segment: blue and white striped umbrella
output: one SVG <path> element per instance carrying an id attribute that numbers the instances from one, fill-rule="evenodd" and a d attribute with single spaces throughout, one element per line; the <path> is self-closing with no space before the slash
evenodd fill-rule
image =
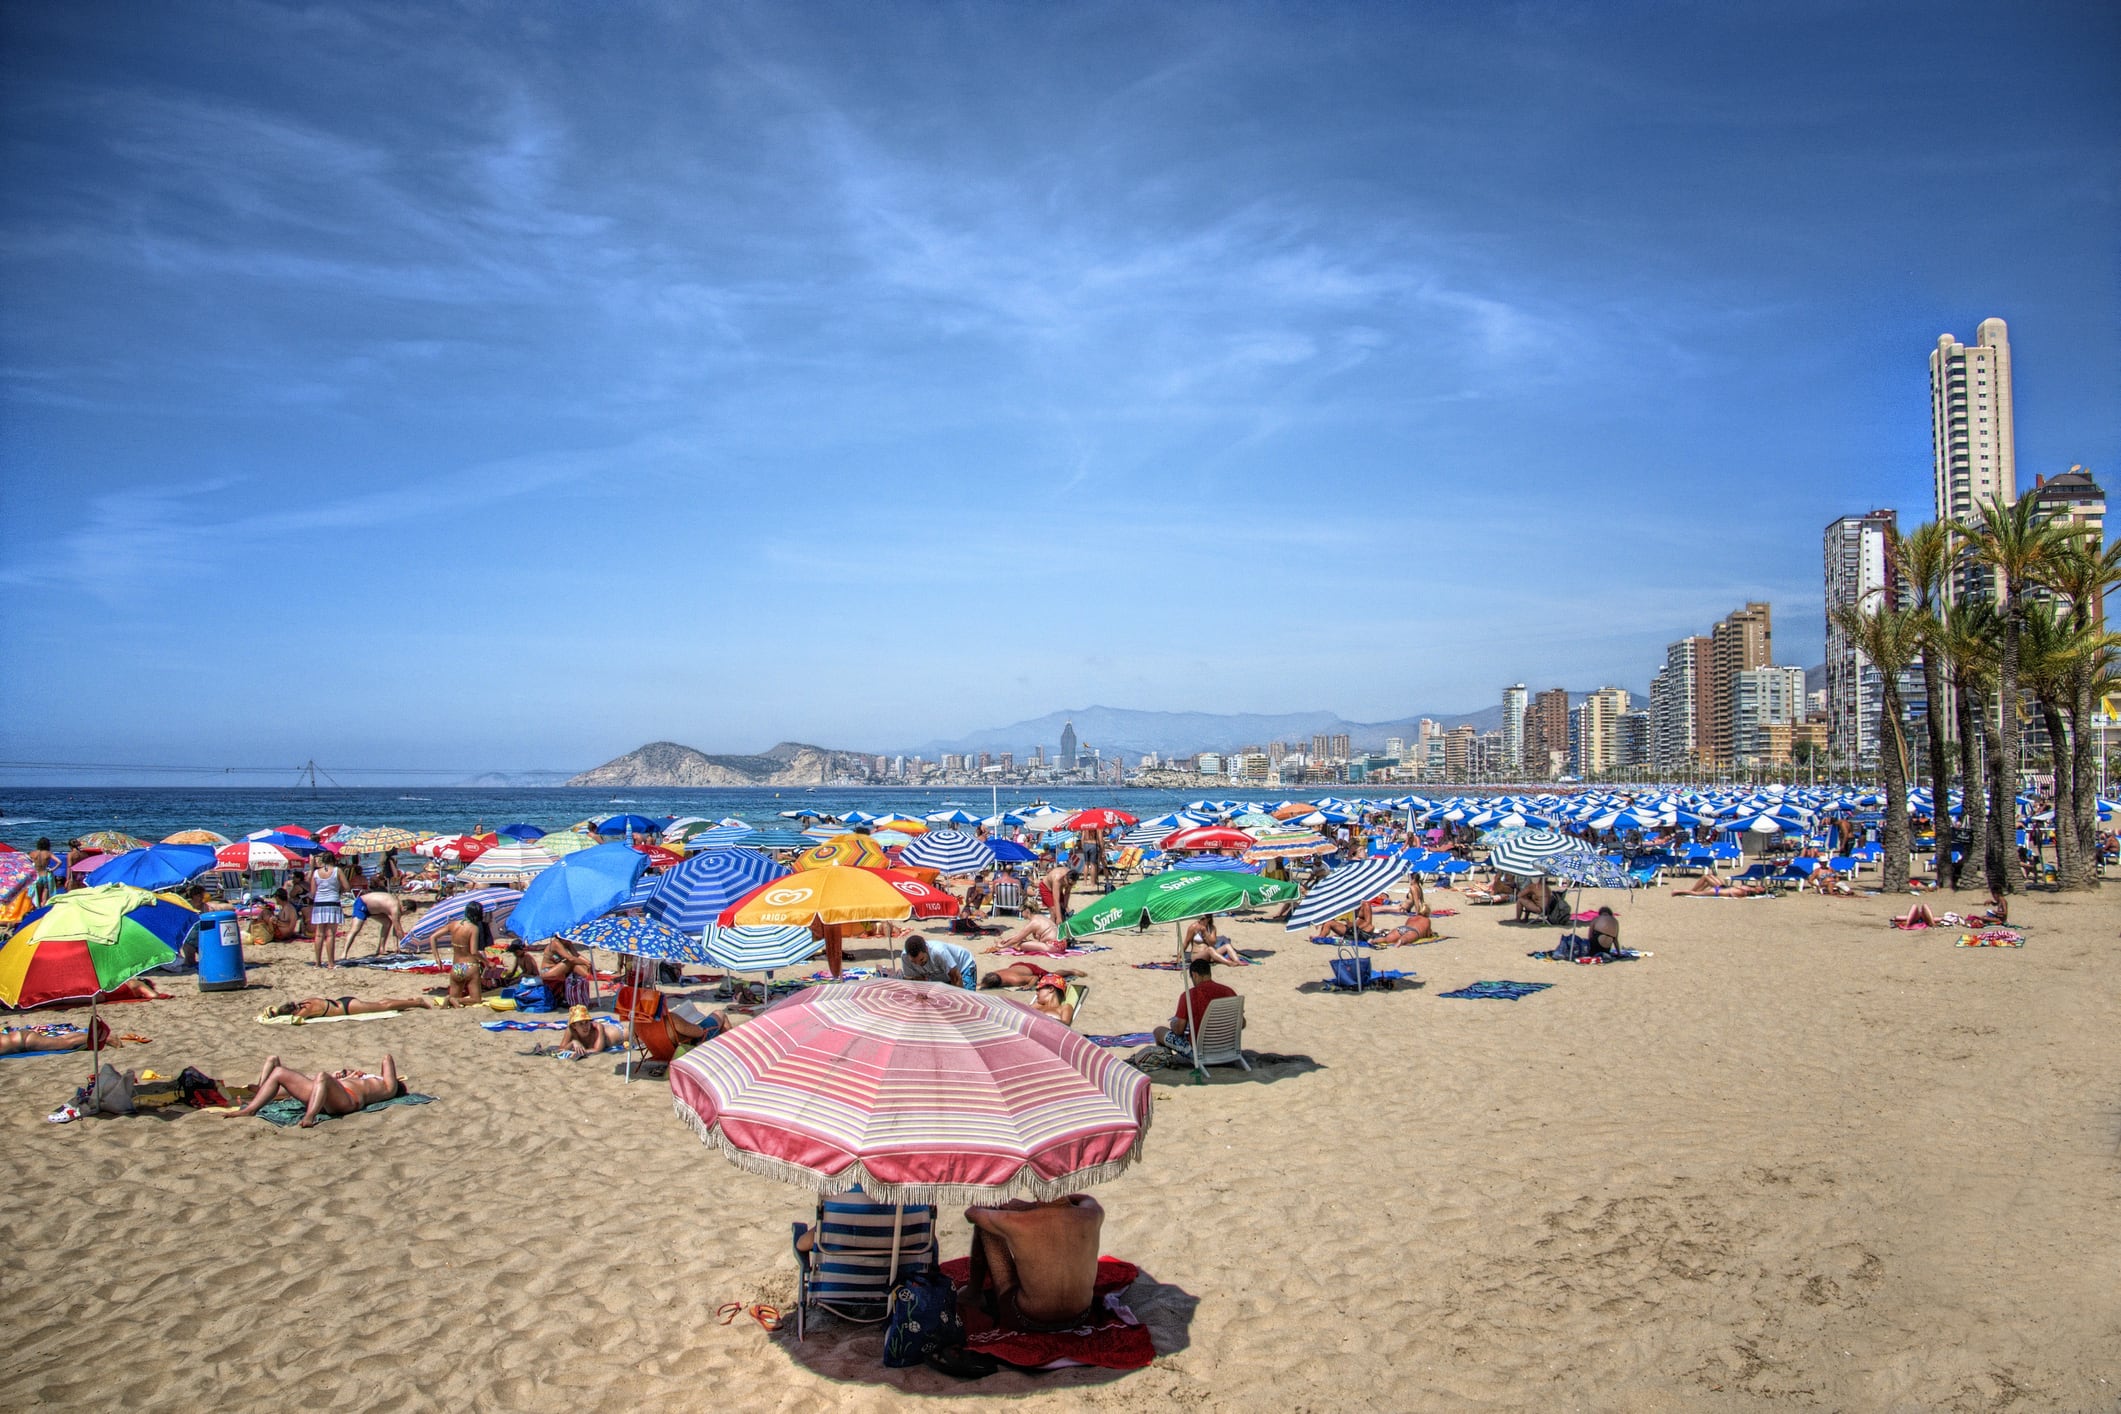
<path id="1" fill-rule="evenodd" d="M 1531 876 L 1542 873 L 1548 860 L 1564 853 L 1592 853 L 1581 841 L 1551 830 L 1527 829 L 1509 834 L 1498 840 L 1491 850 L 1490 863 L 1495 868 L 1514 875 Z"/>
<path id="2" fill-rule="evenodd" d="M 1289 931 L 1297 931 L 1352 911 L 1396 883 L 1409 872 L 1408 861 L 1394 856 L 1379 856 L 1335 870 L 1305 893 L 1285 925 Z"/>
<path id="3" fill-rule="evenodd" d="M 797 965 L 816 955 L 824 946 L 823 940 L 813 936 L 808 925 L 739 927 L 723 927 L 716 925 L 706 929 L 701 943 L 705 964 L 736 972 L 770 972 Z"/>
<path id="4" fill-rule="evenodd" d="M 658 960 L 705 965 L 709 960 L 700 938 L 653 920 L 635 915 L 608 915 L 568 929 L 565 935 L 578 946 L 605 950 Z"/>
<path id="5" fill-rule="evenodd" d="M 748 846 L 760 832 L 748 824 L 727 825 L 718 823 L 687 835 L 684 842 L 689 850 L 697 850 L 735 846 Z"/>
<path id="6" fill-rule="evenodd" d="M 995 851 L 985 842 L 954 828 L 932 830 L 904 846 L 899 857 L 902 865 L 936 870 L 945 876 L 972 875 L 996 867 L 998 860 Z"/>
<path id="7" fill-rule="evenodd" d="M 743 848 L 761 851 L 797 851 L 810 848 L 819 841 L 803 834 L 785 830 L 762 830 L 746 836 L 739 842 Z M 836 835 L 836 831 L 827 835 Z"/>
<path id="8" fill-rule="evenodd" d="M 448 927 L 463 918 L 467 905 L 475 902 L 480 904 L 489 923 L 497 930 L 523 895 L 523 890 L 514 888 L 485 888 L 471 891 L 442 900 L 427 910 L 407 932 L 406 938 L 424 940 L 435 936 Z"/>
<path id="9" fill-rule="evenodd" d="M 1159 824 L 1138 826 L 1119 837 L 1118 843 L 1122 848 L 1133 847 L 1145 849 L 1159 848 L 1162 840 L 1182 826 L 1166 826 Z"/>
<path id="10" fill-rule="evenodd" d="M 921 817 L 925 822 L 957 826 L 979 823 L 981 818 L 962 809 L 955 808 L 925 815 Z"/>
<path id="11" fill-rule="evenodd" d="M 645 903 L 648 917 L 687 932 L 697 932 L 709 926 L 724 909 L 760 885 L 789 873 L 787 867 L 752 849 L 721 847 L 701 850 L 665 871 Z"/>

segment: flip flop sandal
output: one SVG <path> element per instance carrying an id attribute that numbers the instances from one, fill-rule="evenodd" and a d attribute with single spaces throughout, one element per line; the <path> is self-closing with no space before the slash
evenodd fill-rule
<path id="1" fill-rule="evenodd" d="M 975 1380 L 990 1376 L 998 1371 L 1001 1362 L 995 1356 L 970 1350 L 962 1346 L 953 1346 L 932 1351 L 923 1362 L 930 1368 L 958 1380 Z"/>

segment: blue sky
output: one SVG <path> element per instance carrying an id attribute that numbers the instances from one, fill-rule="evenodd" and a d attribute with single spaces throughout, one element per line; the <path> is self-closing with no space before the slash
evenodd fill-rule
<path id="1" fill-rule="evenodd" d="M 1645 684 L 1664 644 L 1752 597 L 1772 600 L 1783 661 L 1818 658 L 1820 529 L 1839 513 L 1929 504 L 1926 350 L 1994 313 L 2013 326 L 2021 480 L 2080 461 L 2120 481 L 2121 12 L 2105 6 L 1168 5 L 232 5 L 11 5 L 0 11 L 0 593 L 0 729 L 7 759 L 495 767 L 584 766 L 656 737 L 739 751 L 784 737 L 879 749 L 1083 704 L 1237 712 L 1329 708 L 1362 720 L 1488 704 L 1503 684 Z"/>

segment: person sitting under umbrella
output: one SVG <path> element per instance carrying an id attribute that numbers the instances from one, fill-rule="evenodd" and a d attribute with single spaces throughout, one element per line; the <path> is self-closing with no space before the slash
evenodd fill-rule
<path id="1" fill-rule="evenodd" d="M 1235 949 L 1233 945 L 1219 935 L 1213 914 L 1188 921 L 1185 929 L 1184 944 L 1189 958 L 1204 958 L 1227 965 L 1236 966 L 1250 965 Z"/>
<path id="2" fill-rule="evenodd" d="M 1213 981 L 1213 964 L 1206 959 L 1196 958 L 1189 962 L 1190 986 L 1182 995 L 1169 1023 L 1154 1028 L 1153 1035 L 1159 1045 L 1185 1056 L 1191 1056 L 1191 1034 L 1210 1003 L 1216 999 L 1238 995 L 1232 987 Z"/>
<path id="3" fill-rule="evenodd" d="M 1087 1193 L 1045 1203 L 1019 1199 L 996 1205 L 967 1207 L 964 1215 L 974 1230 L 966 1291 L 1006 1329 L 1025 1331 L 1069 1330 L 1092 1320 L 1103 1210 Z"/>

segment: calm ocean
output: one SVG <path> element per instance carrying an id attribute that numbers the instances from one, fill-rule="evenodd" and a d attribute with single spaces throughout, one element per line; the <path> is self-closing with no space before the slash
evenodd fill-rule
<path id="1" fill-rule="evenodd" d="M 1104 804 L 1144 817 L 1165 813 L 1201 796 L 1278 801 L 1288 794 L 1224 793 L 1211 786 L 1194 793 L 1112 788 L 1011 789 L 995 795 L 983 789 L 745 788 L 651 789 L 516 788 L 510 789 L 384 788 L 17 788 L 0 793 L 0 839 L 23 849 L 44 835 L 59 843 L 90 831 L 115 828 L 151 841 L 188 828 L 207 828 L 230 838 L 290 823 L 313 829 L 336 822 L 452 833 L 522 822 L 550 830 L 627 811 L 646 816 L 736 817 L 757 824 L 781 824 L 780 811 L 808 808 L 839 814 L 852 810 L 905 812 L 915 817 L 956 807 L 981 816 L 1044 799 L 1063 809 Z M 1313 788 L 1307 795 L 1329 794 L 1331 788 Z"/>

